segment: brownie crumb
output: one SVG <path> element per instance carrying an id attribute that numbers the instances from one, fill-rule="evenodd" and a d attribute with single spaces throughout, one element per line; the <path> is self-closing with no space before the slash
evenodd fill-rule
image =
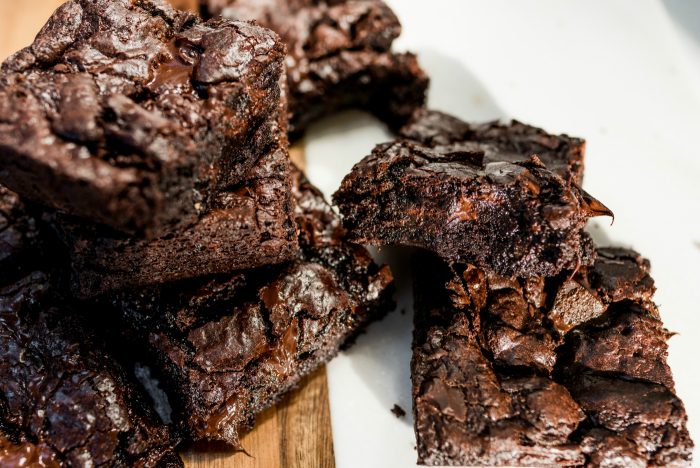
<path id="1" fill-rule="evenodd" d="M 391 410 L 391 411 L 397 418 L 401 418 L 405 417 L 406 413 L 404 409 L 397 404 L 395 404 Z"/>

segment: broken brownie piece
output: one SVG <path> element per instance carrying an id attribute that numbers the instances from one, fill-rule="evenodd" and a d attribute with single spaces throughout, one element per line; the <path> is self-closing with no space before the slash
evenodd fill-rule
<path id="1" fill-rule="evenodd" d="M 469 131 L 465 128 L 456 131 L 453 125 L 431 118 L 428 113 L 427 121 L 410 123 L 404 130 L 404 136 L 393 142 L 379 145 L 346 176 L 334 197 L 354 242 L 376 245 L 399 244 L 427 248 L 449 261 L 469 263 L 498 274 L 527 277 L 555 275 L 565 269 L 573 269 L 590 255 L 590 243 L 582 229 L 590 216 L 611 215 L 609 210 L 574 183 L 575 171 L 565 178 L 560 176 L 578 168 L 576 150 L 542 151 L 544 134 L 516 123 L 508 127 L 492 125 Z M 534 142 L 525 144 L 529 132 Z M 546 159 L 542 160 L 535 151 L 539 151 Z"/>
<path id="2" fill-rule="evenodd" d="M 142 394 L 127 376 L 124 370 L 104 350 L 103 343 L 91 329 L 85 326 L 74 306 L 53 295 L 48 274 L 35 272 L 14 283 L 0 289 L 0 466 L 183 466 L 173 449 L 176 442 L 167 426 L 160 421 L 146 401 L 147 396 Z"/>
<path id="3" fill-rule="evenodd" d="M 192 439 L 222 440 L 240 448 L 239 435 L 252 425 L 257 414 L 275 403 L 302 378 L 333 357 L 344 344 L 392 307 L 392 277 L 388 267 L 377 266 L 364 248 L 348 243 L 339 219 L 317 190 L 297 171 L 294 176 L 293 189 L 301 250 L 296 259 L 289 263 L 169 284 L 137 291 L 123 292 L 113 297 L 112 303 L 122 317 L 122 325 L 134 343 L 147 346 L 142 354 L 151 356 L 151 367 L 159 373 L 159 379 L 166 382 L 174 412 L 173 418 Z"/>
<path id="4" fill-rule="evenodd" d="M 392 42 L 400 35 L 401 26 L 396 16 L 384 2 L 373 0 L 340 0 L 328 1 L 306 0 L 295 1 L 277 0 L 266 1 L 252 0 L 200 0 L 205 15 L 220 15 L 234 19 L 252 19 L 278 33 L 287 45 L 288 51 L 287 64 L 289 89 L 289 132 L 298 136 L 313 120 L 343 108 L 356 107 L 370 111 L 394 128 L 400 127 L 411 115 L 414 110 L 423 106 L 429 79 L 419 66 L 413 53 L 391 53 Z"/>
<path id="5" fill-rule="evenodd" d="M 672 376 L 666 361 L 668 332 L 664 329 L 651 299 L 654 289 L 647 261 L 631 250 L 599 249 L 597 262 L 576 272 L 545 279 L 499 277 L 467 264 L 448 266 L 432 254 L 424 253 L 417 262 L 415 287 L 416 309 L 412 369 L 415 427 L 420 465 L 597 466 L 688 466 L 693 445 L 686 428 L 687 417 L 682 403 L 675 394 Z"/>
<path id="6" fill-rule="evenodd" d="M 0 89 L 0 181 L 21 195 L 50 207 L 129 233 L 160 234 L 194 223 L 216 203 L 216 189 L 227 187 L 242 180 L 269 142 L 259 148 L 252 136 L 280 105 L 285 47 L 273 32 L 249 23 L 215 19 L 205 23 L 190 13 L 176 11 L 162 0 L 71 0 L 58 8 L 31 45 L 3 63 Z"/>
<path id="7" fill-rule="evenodd" d="M 192 226 L 160 238 L 148 240 L 119 235 L 97 226 L 90 226 L 65 216 L 57 216 L 54 221 L 63 240 L 68 245 L 72 262 L 73 290 L 76 295 L 84 298 L 122 289 L 149 285 L 284 262 L 295 258 L 298 248 L 290 186 L 290 166 L 287 149 L 286 135 L 282 132 L 280 142 L 268 150 L 269 154 L 262 156 L 240 184 L 223 190 L 211 201 L 209 211 Z"/>

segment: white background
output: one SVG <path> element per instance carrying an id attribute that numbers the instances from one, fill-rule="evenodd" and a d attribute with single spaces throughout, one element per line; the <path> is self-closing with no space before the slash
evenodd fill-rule
<path id="1" fill-rule="evenodd" d="M 597 1 L 529 0 L 389 0 L 405 27 L 396 47 L 416 52 L 432 79 L 430 106 L 473 121 L 512 117 L 557 132 L 564 132 L 588 139 L 585 188 L 616 212 L 615 223 L 592 221 L 590 230 L 599 243 L 633 247 L 649 258 L 658 289 L 656 299 L 667 327 L 680 333 L 671 339 L 669 359 L 677 382 L 677 390 L 687 407 L 691 434 L 700 443 L 700 154 L 700 0 L 601 0 Z M 329 370 L 334 440 L 338 468 L 386 468 L 415 466 L 416 454 L 412 428 L 409 371 L 411 326 L 410 297 L 405 291 L 398 309 L 406 309 L 406 314 L 394 313 L 372 327 L 356 346 L 331 363 Z M 379 123 L 359 113 L 347 113 L 314 126 L 306 140 L 309 177 L 330 196 L 353 164 L 369 153 L 374 145 L 390 138 Z M 410 414 L 399 420 L 389 411 L 396 402 Z M 406 266 L 393 265 L 401 284 L 406 283 Z"/>

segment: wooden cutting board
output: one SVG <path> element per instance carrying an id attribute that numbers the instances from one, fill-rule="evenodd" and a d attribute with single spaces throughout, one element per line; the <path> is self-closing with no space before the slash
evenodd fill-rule
<path id="1" fill-rule="evenodd" d="M 287 396 L 280 404 L 261 415 L 254 429 L 242 439 L 243 446 L 248 453 L 235 453 L 225 446 L 201 444 L 184 448 L 180 453 L 188 468 L 335 468 L 325 367 L 305 379 L 296 391 Z M 62 4 L 64 0 L 0 0 L 0 60 L 31 43 L 36 34 L 57 7 Z M 171 0 L 173 4 L 184 9 L 196 7 L 197 0 Z M 293 160 L 303 168 L 303 152 L 298 146 L 290 151 Z"/>

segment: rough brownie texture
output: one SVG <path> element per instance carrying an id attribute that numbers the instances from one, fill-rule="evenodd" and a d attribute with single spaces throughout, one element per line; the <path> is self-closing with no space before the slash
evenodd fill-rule
<path id="1" fill-rule="evenodd" d="M 666 361 L 669 332 L 664 329 L 651 298 L 655 288 L 648 274 L 649 263 L 633 251 L 621 249 L 600 249 L 595 263 L 574 273 L 546 279 L 514 279 L 490 275 L 471 265 L 448 266 L 432 254 L 423 254 L 417 262 L 416 311 L 412 368 L 415 426 L 420 465 L 598 466 L 615 467 L 638 466 L 689 466 L 693 445 L 686 428 L 686 414 L 682 403 L 675 394 L 671 373 Z"/>
<path id="2" fill-rule="evenodd" d="M 275 130 L 280 136 L 280 141 L 268 150 L 269 154 L 260 158 L 241 183 L 222 191 L 210 202 L 210 210 L 194 225 L 160 238 L 149 240 L 113 234 L 102 228 L 88 225 L 67 217 L 58 216 L 59 233 L 69 248 L 72 260 L 73 291 L 79 297 L 88 297 L 126 288 L 138 287 L 283 262 L 293 259 L 297 253 L 298 247 L 290 187 L 290 165 L 287 150 L 286 132 Z"/>
<path id="3" fill-rule="evenodd" d="M 561 173 L 566 173 L 572 162 L 581 158 L 569 155 L 578 151 L 555 151 L 545 154 L 540 143 L 524 144 L 531 132 L 536 142 L 545 141 L 545 133 L 517 123 L 507 126 L 489 124 L 478 128 L 479 139 L 449 143 L 460 132 L 453 128 L 458 122 L 433 113 L 405 128 L 404 136 L 393 142 L 377 146 L 371 154 L 355 166 L 334 196 L 353 241 L 373 245 L 399 244 L 420 247 L 434 251 L 446 260 L 470 263 L 499 274 L 526 277 L 555 275 L 565 269 L 575 269 L 590 253 L 590 243 L 582 229 L 590 216 L 611 215 L 610 211 L 571 180 L 576 176 L 563 178 L 547 168 L 535 149 Z"/>
<path id="4" fill-rule="evenodd" d="M 79 312 L 66 302 L 53 296 L 48 275 L 41 272 L 35 272 L 14 283 L 0 289 L 0 466 L 183 466 L 173 449 L 175 442 L 168 428 L 160 421 L 122 369 L 104 350 L 102 341 L 79 319 Z"/>
<path id="5" fill-rule="evenodd" d="M 289 119 L 291 135 L 298 135 L 313 121 L 324 115 L 343 108 L 356 107 L 372 112 L 392 127 L 398 128 L 410 117 L 412 112 L 424 104 L 428 78 L 419 66 L 415 56 L 409 53 L 391 53 L 391 45 L 401 31 L 400 23 L 388 6 L 381 1 L 371 0 L 320 1 L 316 0 L 200 0 L 205 15 L 220 15 L 235 19 L 253 19 L 279 33 L 288 48 L 287 64 L 290 93 Z"/>
<path id="6" fill-rule="evenodd" d="M 214 189 L 239 182 L 262 152 L 251 137 L 279 105 L 285 46 L 273 32 L 249 23 L 215 19 L 204 23 L 192 14 L 176 11 L 161 0 L 71 0 L 60 7 L 39 33 L 33 44 L 4 62 L 0 82 L 0 181 L 21 195 L 48 206 L 130 233 L 158 234 L 193 223 L 216 202 Z"/>
<path id="7" fill-rule="evenodd" d="M 294 262 L 220 276 L 203 278 L 117 295 L 112 300 L 134 342 L 148 345 L 145 355 L 151 355 L 151 367 L 157 370 L 171 395 L 174 417 L 192 439 L 222 440 L 240 448 L 239 434 L 253 425 L 256 414 L 275 403 L 303 377 L 328 360 L 371 321 L 380 317 L 392 307 L 393 280 L 388 267 L 377 267 L 364 248 L 346 242 L 340 220 L 316 189 L 309 185 L 300 173 L 295 172 L 293 187 L 301 251 Z"/>
<path id="8" fill-rule="evenodd" d="M 583 179 L 585 148 L 585 140 L 565 135 L 552 135 L 539 128 L 513 120 L 508 125 L 497 121 L 478 124 L 470 124 L 450 115 L 434 110 L 422 109 L 416 112 L 411 120 L 400 130 L 400 136 L 420 143 L 441 153 L 474 152 L 483 152 L 484 163 L 493 162 L 526 162 L 532 155 L 536 155 L 548 169 L 567 180 L 571 180 L 580 185 Z"/>
<path id="9" fill-rule="evenodd" d="M 20 200 L 19 196 L 4 187 L 0 186 L 0 285 L 6 284 L 28 272 L 28 268 L 41 257 L 46 254 L 45 246 L 46 242 L 34 214 L 33 210 Z"/>

